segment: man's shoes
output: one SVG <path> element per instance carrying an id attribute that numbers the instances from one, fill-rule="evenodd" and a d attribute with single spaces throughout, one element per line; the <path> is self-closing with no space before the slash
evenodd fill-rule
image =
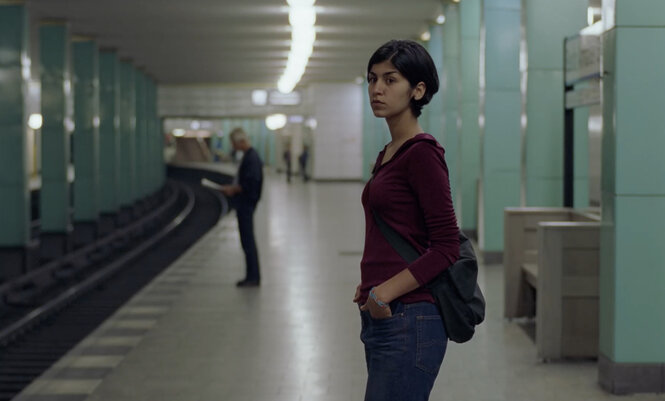
<path id="1" fill-rule="evenodd" d="M 260 286 L 260 282 L 257 280 L 248 280 L 244 279 L 246 280 L 242 280 L 236 283 L 236 286 L 239 287 L 243 288 L 246 287 L 256 287 Z"/>

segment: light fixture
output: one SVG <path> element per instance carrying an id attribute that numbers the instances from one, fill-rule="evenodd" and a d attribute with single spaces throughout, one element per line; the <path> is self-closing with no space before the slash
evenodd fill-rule
<path id="1" fill-rule="evenodd" d="M 317 128 L 318 124 L 316 119 L 312 117 L 308 118 L 307 118 L 305 122 L 305 126 L 308 127 L 313 130 Z"/>
<path id="2" fill-rule="evenodd" d="M 178 137 L 182 137 L 185 136 L 186 132 L 184 129 L 174 129 L 172 132 L 174 136 Z"/>
<path id="3" fill-rule="evenodd" d="M 444 14 L 442 13 L 438 15 L 436 19 L 436 23 L 440 25 L 444 24 L 446 19 Z"/>
<path id="4" fill-rule="evenodd" d="M 355 78 L 355 83 L 359 85 L 363 84 L 365 80 L 366 79 L 361 76 L 359 76 Z"/>
<path id="5" fill-rule="evenodd" d="M 265 90 L 253 90 L 251 94 L 252 102 L 253 105 L 258 106 L 264 106 L 267 104 L 268 96 L 268 92 Z"/>
<path id="6" fill-rule="evenodd" d="M 301 104 L 301 96 L 298 91 L 294 91 L 287 93 L 282 93 L 278 91 L 271 91 L 268 98 L 268 102 L 270 105 L 291 106 L 295 106 Z"/>
<path id="7" fill-rule="evenodd" d="M 421 34 L 420 39 L 425 42 L 430 40 L 431 38 L 431 34 L 428 29 Z"/>
<path id="8" fill-rule="evenodd" d="M 282 114 L 273 114 L 266 117 L 265 123 L 268 129 L 272 130 L 274 131 L 282 128 L 286 125 L 287 119 L 286 115 Z"/>
<path id="9" fill-rule="evenodd" d="M 309 58 L 312 53 L 314 44 L 316 37 L 316 33 L 314 25 L 316 21 L 316 12 L 314 8 L 314 4 L 315 0 L 287 0 L 289 7 L 289 23 L 292 29 L 291 38 L 291 49 L 289 53 L 286 68 L 277 85 L 280 92 L 284 93 L 288 93 L 292 91 L 300 80 L 305 71 Z"/>
<path id="10" fill-rule="evenodd" d="M 288 122 L 294 124 L 299 124 L 304 122 L 304 117 L 301 115 L 292 115 L 288 117 Z"/>
<path id="11" fill-rule="evenodd" d="M 73 118 L 69 116 L 65 118 L 63 124 L 65 128 L 65 130 L 69 133 L 73 133 L 73 132 L 75 129 L 75 123 Z"/>
<path id="12" fill-rule="evenodd" d="M 36 130 L 40 129 L 42 127 L 43 119 L 41 114 L 35 113 L 30 115 L 28 121 L 28 125 L 31 129 Z"/>
<path id="13" fill-rule="evenodd" d="M 194 130 L 198 130 L 200 127 L 200 122 L 196 120 L 193 120 L 190 125 L 190 127 Z"/>

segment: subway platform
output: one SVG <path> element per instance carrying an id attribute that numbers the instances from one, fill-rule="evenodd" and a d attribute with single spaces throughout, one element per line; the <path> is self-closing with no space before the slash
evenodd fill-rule
<path id="1" fill-rule="evenodd" d="M 333 401 L 362 400 L 366 377 L 358 311 L 352 300 L 359 277 L 359 263 L 363 246 L 364 222 L 360 197 L 363 186 L 359 183 L 304 183 L 296 178 L 288 185 L 284 176 L 267 175 L 263 198 L 254 217 L 262 270 L 262 287 L 238 289 L 234 283 L 244 275 L 244 260 L 233 213 L 223 218 L 209 233 L 81 343 L 15 399 L 22 401 L 135 401 L 296 401 L 300 400 Z M 607 394 L 598 386 L 596 361 L 538 362 L 535 345 L 520 325 L 503 320 L 503 277 L 501 265 L 482 265 L 479 278 L 487 299 L 487 317 L 470 343 L 460 345 L 451 343 L 430 400 L 525 401 L 665 400 L 665 395 L 644 394 L 622 397 Z"/>

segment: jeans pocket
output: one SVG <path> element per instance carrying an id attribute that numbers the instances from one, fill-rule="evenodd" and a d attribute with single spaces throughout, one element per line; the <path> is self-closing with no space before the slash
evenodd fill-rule
<path id="1" fill-rule="evenodd" d="M 416 340 L 417 344 L 416 367 L 425 372 L 433 375 L 437 375 L 445 355 L 447 343 L 442 321 L 440 315 L 433 315 L 431 316 L 416 316 L 417 336 Z"/>

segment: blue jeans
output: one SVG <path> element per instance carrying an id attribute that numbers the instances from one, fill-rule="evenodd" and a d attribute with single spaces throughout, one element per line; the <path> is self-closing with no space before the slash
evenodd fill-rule
<path id="1" fill-rule="evenodd" d="M 368 376 L 364 401 L 424 401 L 428 399 L 445 354 L 448 339 L 437 307 L 433 304 L 424 302 L 409 304 L 402 304 L 398 302 L 391 305 L 393 316 L 387 319 L 379 320 L 373 319 L 367 311 L 361 313 L 362 322 L 361 339 L 365 346 L 365 352 Z"/>

